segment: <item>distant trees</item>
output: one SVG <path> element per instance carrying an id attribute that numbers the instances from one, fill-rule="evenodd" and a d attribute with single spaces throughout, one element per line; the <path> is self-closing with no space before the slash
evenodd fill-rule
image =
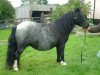
<path id="1" fill-rule="evenodd" d="M 24 3 L 31 3 L 38 4 L 42 4 L 47 5 L 48 3 L 48 1 L 46 0 L 21 0 L 23 4 Z"/>
<path id="2" fill-rule="evenodd" d="M 16 17 L 15 16 L 15 9 L 14 8 L 8 0 L 0 0 L 0 20 L 8 19 Z"/>
<path id="3" fill-rule="evenodd" d="M 2 3 L 0 1 L 0 15 L 1 13 L 2 7 Z"/>
<path id="4" fill-rule="evenodd" d="M 82 13 L 87 16 L 89 13 L 90 7 L 90 3 L 85 3 L 81 0 L 68 0 L 70 1 L 66 4 L 62 5 L 57 5 L 56 9 L 53 11 L 52 15 L 52 19 L 55 20 L 60 16 L 63 14 L 76 8 L 82 8 L 80 9 L 84 12 Z"/>

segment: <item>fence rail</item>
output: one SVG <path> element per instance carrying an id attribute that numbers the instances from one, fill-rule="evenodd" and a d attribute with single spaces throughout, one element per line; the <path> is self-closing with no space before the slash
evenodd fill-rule
<path id="1" fill-rule="evenodd" d="M 12 28 L 14 26 L 24 21 L 34 21 L 39 23 L 44 22 L 44 23 L 48 23 L 52 20 L 50 19 L 48 19 L 40 17 L 33 17 L 29 18 L 22 18 L 14 19 L 10 19 L 0 20 L 0 29 Z"/>
<path id="2" fill-rule="evenodd" d="M 28 18 L 21 18 L 17 19 L 10 19 L 0 20 L 0 29 L 3 29 L 10 28 L 22 22 L 22 21 L 29 20 Z"/>

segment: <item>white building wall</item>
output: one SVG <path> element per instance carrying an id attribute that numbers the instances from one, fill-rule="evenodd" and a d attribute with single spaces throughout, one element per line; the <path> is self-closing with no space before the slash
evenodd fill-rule
<path id="1" fill-rule="evenodd" d="M 16 19 L 23 18 L 30 18 L 30 6 L 26 5 L 28 6 L 21 6 L 16 8 Z"/>

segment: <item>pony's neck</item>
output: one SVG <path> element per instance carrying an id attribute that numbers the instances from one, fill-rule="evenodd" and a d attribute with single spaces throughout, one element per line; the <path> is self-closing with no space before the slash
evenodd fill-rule
<path id="1" fill-rule="evenodd" d="M 56 26 L 58 31 L 63 34 L 67 35 L 70 34 L 70 33 L 72 30 L 74 26 L 74 17 L 73 12 L 68 12 L 70 13 L 67 13 L 62 16 L 56 21 L 55 22 L 55 26 Z"/>

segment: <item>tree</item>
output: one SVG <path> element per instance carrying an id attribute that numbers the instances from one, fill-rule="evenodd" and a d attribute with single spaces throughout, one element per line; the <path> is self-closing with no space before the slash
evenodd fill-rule
<path id="1" fill-rule="evenodd" d="M 1 13 L 2 7 L 2 3 L 0 1 L 0 15 Z"/>
<path id="2" fill-rule="evenodd" d="M 34 3 L 38 4 L 42 4 L 47 5 L 48 3 L 48 1 L 46 0 L 21 0 L 23 4 L 24 3 L 32 3 L 36 4 Z"/>
<path id="3" fill-rule="evenodd" d="M 82 12 L 83 10 L 84 15 L 87 15 L 85 16 L 89 15 L 90 8 L 90 6 L 91 8 L 90 3 L 84 3 L 84 1 L 82 0 L 69 0 L 68 4 L 67 5 L 67 10 L 73 10 L 71 9 L 81 8 Z M 68 9 L 68 7 L 69 7 L 69 8 Z"/>
<path id="4" fill-rule="evenodd" d="M 55 20 L 60 16 L 65 13 L 72 10 L 77 8 L 81 8 L 81 10 L 82 10 L 84 15 L 86 16 L 89 15 L 90 7 L 90 3 L 85 3 L 81 0 L 68 0 L 70 1 L 66 4 L 62 5 L 58 5 L 54 11 L 53 11 L 52 15 L 52 19 Z"/>
<path id="5" fill-rule="evenodd" d="M 42 4 L 47 5 L 48 1 L 46 0 L 37 0 L 37 4 Z"/>
<path id="6" fill-rule="evenodd" d="M 16 17 L 15 16 L 15 9 L 14 8 L 9 1 L 5 0 L 0 0 L 0 20 L 8 19 Z"/>

